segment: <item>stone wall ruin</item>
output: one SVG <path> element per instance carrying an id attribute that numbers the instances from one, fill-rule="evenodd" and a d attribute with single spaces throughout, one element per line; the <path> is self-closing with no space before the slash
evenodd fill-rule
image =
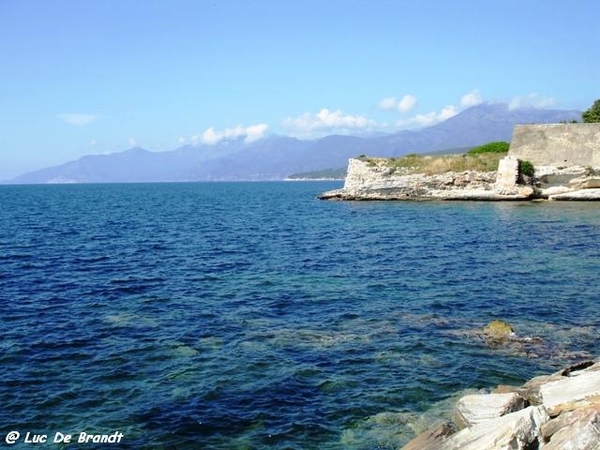
<path id="1" fill-rule="evenodd" d="M 568 123 L 566 124 L 546 124 L 518 125 L 514 127 L 513 134 L 508 155 L 523 160 L 529 161 L 536 167 L 542 166 L 565 167 L 577 166 L 588 167 L 600 167 L 600 123 Z"/>

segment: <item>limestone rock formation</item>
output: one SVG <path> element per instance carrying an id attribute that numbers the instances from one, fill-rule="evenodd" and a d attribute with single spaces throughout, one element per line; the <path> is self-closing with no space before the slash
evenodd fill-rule
<path id="1" fill-rule="evenodd" d="M 583 200 L 587 201 L 592 200 L 600 200 L 600 168 L 588 166 L 587 167 L 579 166 L 558 167 L 550 166 L 541 166 L 536 168 L 536 180 L 539 191 L 539 197 L 551 200 Z"/>
<path id="2" fill-rule="evenodd" d="M 541 428 L 542 436 L 549 441 L 544 447 L 545 450 L 597 450 L 600 446 L 600 404 L 595 404 L 588 407 L 565 413 L 560 415 L 556 418 L 549 421 Z"/>
<path id="3" fill-rule="evenodd" d="M 461 398 L 456 406 L 457 426 L 444 424 L 422 434 L 406 445 L 402 450 L 468 450 L 475 449 L 498 450 L 520 449 L 561 450 L 600 450 L 600 363 L 588 361 L 547 376 L 536 377 L 520 387 L 515 387 L 512 392 L 501 394 L 471 395 Z M 453 428 L 466 427 L 452 434 Z"/>
<path id="4" fill-rule="evenodd" d="M 433 448 L 446 438 L 454 433 L 455 429 L 452 425 L 446 422 L 444 422 L 421 434 L 404 446 L 402 450 L 420 450 Z"/>
<path id="5" fill-rule="evenodd" d="M 323 193 L 318 198 L 325 199 L 352 200 L 527 200 L 533 193 L 533 189 L 525 186 L 501 192 L 496 189 L 496 172 L 479 172 L 475 171 L 455 172 L 449 172 L 433 175 L 396 173 L 383 166 L 371 165 L 367 162 L 360 159 L 349 159 L 348 174 L 343 188 Z"/>
<path id="6" fill-rule="evenodd" d="M 507 450 L 517 449 L 522 450 L 534 448 L 535 443 L 539 442 L 541 434 L 540 427 L 550 419 L 543 406 L 529 407 L 493 420 L 483 420 L 473 427 L 467 428 L 451 436 L 439 447 L 434 447 L 438 450 L 479 450 L 483 449 L 490 450 Z"/>
<path id="7" fill-rule="evenodd" d="M 500 417 L 512 412 L 520 410 L 525 407 L 525 401 L 520 395 L 514 393 L 477 395 L 478 394 L 463 396 L 456 405 L 455 417 L 455 421 L 459 429 L 470 427 L 487 420 Z"/>

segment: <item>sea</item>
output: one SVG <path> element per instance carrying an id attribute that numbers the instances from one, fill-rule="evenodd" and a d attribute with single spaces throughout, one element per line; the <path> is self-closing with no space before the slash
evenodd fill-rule
<path id="1" fill-rule="evenodd" d="M 451 415 L 451 404 L 464 392 L 485 392 L 499 384 L 519 385 L 528 379 L 599 355 L 600 309 L 600 204 L 579 202 L 336 202 L 316 200 L 318 193 L 341 186 L 340 182 L 114 184 L 0 186 L 0 445 L 13 448 L 234 449 L 397 449 L 428 426 Z M 480 330 L 496 318 L 512 325 L 517 338 L 505 343 L 489 342 Z"/>

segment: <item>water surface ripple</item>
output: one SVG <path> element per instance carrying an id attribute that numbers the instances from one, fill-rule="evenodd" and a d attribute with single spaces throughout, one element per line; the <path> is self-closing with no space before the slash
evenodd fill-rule
<path id="1" fill-rule="evenodd" d="M 337 186 L 333 183 L 193 183 L 187 184 L 0 186 L 0 260 L 0 343 L 1 439 L 10 431 L 46 433 L 124 433 L 120 448 L 287 449 L 356 449 L 397 448 L 422 427 L 425 416 L 461 390 L 487 388 L 499 383 L 519 383 L 532 376 L 599 353 L 597 339 L 600 326 L 597 276 L 600 265 L 600 205 L 581 203 L 339 203 L 314 200 L 317 193 Z M 539 345 L 491 348 L 474 331 L 496 317 L 510 322 L 521 336 L 540 337 Z M 75 443 L 67 448 L 91 448 Z"/>

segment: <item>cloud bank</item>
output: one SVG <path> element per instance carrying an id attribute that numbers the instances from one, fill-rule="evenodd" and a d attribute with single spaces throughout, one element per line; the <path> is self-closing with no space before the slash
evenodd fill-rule
<path id="1" fill-rule="evenodd" d="M 243 138 L 246 143 L 253 142 L 264 137 L 269 127 L 267 124 L 257 124 L 245 127 L 239 125 L 232 128 L 226 128 L 222 130 L 217 130 L 213 127 L 211 127 L 206 130 L 200 135 L 193 136 L 190 140 L 195 145 L 201 144 L 210 145 L 214 145 L 224 140 Z M 180 138 L 179 142 L 182 143 L 182 139 Z"/>
<path id="2" fill-rule="evenodd" d="M 365 115 L 359 114 L 346 114 L 342 110 L 324 108 L 315 113 L 309 112 L 283 119 L 280 123 L 283 134 L 299 138 L 312 139 L 332 134 L 358 134 L 375 131 L 396 132 L 401 130 L 428 127 L 438 124 L 455 116 L 465 109 L 479 105 L 486 102 L 478 88 L 457 97 L 457 104 L 450 104 L 437 111 L 421 112 L 414 111 L 419 102 L 416 96 L 412 94 L 406 94 L 401 97 L 390 96 L 383 99 L 377 103 L 377 109 L 401 115 L 395 120 L 377 121 Z M 213 127 L 208 128 L 201 134 L 189 138 L 179 137 L 179 144 L 191 143 L 195 145 L 214 145 L 224 140 L 243 138 L 246 143 L 253 142 L 264 137 L 270 128 L 265 122 L 249 126 L 239 126 L 219 130 Z M 536 92 L 528 95 L 513 97 L 509 104 L 510 109 L 527 108 L 546 108 L 555 105 L 554 99 L 540 96 Z M 406 114 L 413 111 L 412 115 Z"/>
<path id="3" fill-rule="evenodd" d="M 448 105 L 438 112 L 433 111 L 425 114 L 417 114 L 411 118 L 398 120 L 395 126 L 399 129 L 413 128 L 431 126 L 448 119 L 458 114 L 459 110 L 453 105 Z"/>
<path id="4" fill-rule="evenodd" d="M 304 137 L 310 136 L 314 134 L 341 133 L 346 133 L 356 131 L 367 131 L 377 127 L 377 123 L 363 115 L 354 115 L 344 114 L 341 110 L 331 111 L 328 109 L 321 109 L 317 114 L 306 113 L 296 117 L 285 118 L 281 123 L 282 127 L 290 134 L 295 136 Z"/>
<path id="5" fill-rule="evenodd" d="M 484 101 L 478 89 L 474 90 L 461 96 L 458 105 L 448 105 L 439 111 L 431 111 L 427 113 L 419 113 L 415 114 L 411 117 L 399 119 L 395 123 L 395 130 L 432 126 L 456 115 L 464 109 L 483 103 Z M 386 97 L 377 104 L 380 110 L 392 111 L 396 110 L 404 114 L 414 109 L 418 102 L 416 96 L 411 94 L 406 94 L 399 100 L 394 97 Z"/>

